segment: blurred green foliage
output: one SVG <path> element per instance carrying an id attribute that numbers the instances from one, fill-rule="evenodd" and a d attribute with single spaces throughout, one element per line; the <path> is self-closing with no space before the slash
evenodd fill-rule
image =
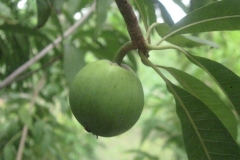
<path id="1" fill-rule="evenodd" d="M 58 45 L 39 61 L 35 63 L 22 74 L 16 78 L 14 82 L 0 90 L 0 159 L 7 160 L 16 159 L 24 126 L 28 128 L 23 152 L 22 159 L 46 159 L 67 160 L 84 159 L 82 160 L 113 159 L 156 160 L 161 159 L 168 160 L 187 160 L 183 141 L 180 122 L 177 116 L 174 100 L 168 91 L 163 81 L 150 69 L 143 66 L 134 51 L 123 60 L 137 72 L 143 84 L 145 93 L 145 108 L 140 120 L 132 130 L 112 140 L 98 139 L 94 136 L 87 133 L 76 121 L 72 116 L 68 101 L 68 87 L 77 71 L 87 63 L 96 59 L 112 59 L 117 50 L 129 39 L 124 22 L 112 0 L 104 2 L 98 0 L 97 9 L 91 17 L 71 35 Z M 82 18 L 94 0 L 45 0 L 40 4 L 38 0 L 34 1 L 12 0 L 1 0 L 0 5 L 0 81 L 2 81 L 26 61 L 32 58 L 77 21 L 73 16 L 77 14 Z M 211 40 L 218 44 L 221 48 L 215 49 L 204 46 L 188 49 L 192 53 L 214 60 L 226 66 L 238 74 L 240 68 L 238 48 L 240 32 L 212 32 L 198 35 L 201 38 Z M 212 88 L 222 98 L 225 103 L 229 105 L 222 92 L 205 72 L 194 66 L 181 54 L 171 50 L 165 51 L 152 51 L 149 57 L 154 63 L 177 68 L 186 72 L 202 81 Z M 161 17 L 152 10 L 153 4 L 140 1 L 131 1 L 142 21 L 149 25 Z M 196 0 L 191 0 L 190 6 L 186 5 L 180 0 L 174 0 L 186 13 L 214 1 L 207 0 L 200 3 Z M 163 8 L 162 14 L 168 23 L 171 19 Z M 150 14 L 141 13 L 141 8 L 146 8 Z M 175 81 L 170 74 L 164 72 L 170 80 Z M 159 39 L 158 35 L 153 35 L 153 40 Z M 161 9 L 162 5 L 157 5 L 156 10 Z"/>

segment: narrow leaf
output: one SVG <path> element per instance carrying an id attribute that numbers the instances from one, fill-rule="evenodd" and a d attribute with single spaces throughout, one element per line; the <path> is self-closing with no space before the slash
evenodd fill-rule
<path id="1" fill-rule="evenodd" d="M 16 156 L 16 150 L 14 146 L 12 145 L 5 145 L 3 149 L 3 154 L 2 152 L 3 156 L 3 159 L 6 160 L 14 160 Z"/>
<path id="2" fill-rule="evenodd" d="M 138 64 L 136 60 L 136 56 L 135 58 L 134 54 L 127 54 L 127 56 L 130 62 L 131 63 L 127 65 L 131 65 L 129 66 L 136 72 L 138 68 Z"/>
<path id="3" fill-rule="evenodd" d="M 146 30 L 147 30 L 149 26 L 157 21 L 157 19 L 155 9 L 154 0 L 148 0 L 150 1 L 142 0 L 134 0 L 134 4 L 140 15 L 140 17 L 143 23 Z"/>
<path id="4" fill-rule="evenodd" d="M 189 11 L 189 7 L 188 7 L 180 0 L 173 0 L 173 2 L 175 2 L 185 13 Z"/>
<path id="5" fill-rule="evenodd" d="M 126 153 L 133 153 L 137 154 L 140 158 L 136 159 L 135 157 L 135 160 L 140 160 L 144 159 L 151 160 L 159 160 L 158 156 L 149 154 L 149 152 L 143 151 L 139 149 L 130 149 L 132 150 L 127 150 Z"/>
<path id="6" fill-rule="evenodd" d="M 145 2 L 146 10 L 148 18 L 148 27 L 152 24 L 156 22 L 157 20 L 157 18 L 155 10 L 154 2 L 144 1 Z M 153 1 L 155 0 L 151 0 Z"/>
<path id="7" fill-rule="evenodd" d="M 184 47 L 190 48 L 199 46 L 204 45 L 208 45 L 215 48 L 218 48 L 218 45 L 213 42 L 207 40 L 201 39 L 197 37 L 192 36 L 180 35 L 176 35 L 165 40 L 168 41 L 168 42 L 179 46 Z M 169 30 L 170 30 L 170 26 L 169 25 L 165 23 L 161 23 L 155 27 L 156 30 L 159 35 L 159 36 L 164 37 Z"/>
<path id="8" fill-rule="evenodd" d="M 10 24 L 11 25 L 7 24 L 2 24 L 4 25 L 0 25 L 0 30 L 3 30 L 5 32 L 15 33 L 19 33 L 31 36 L 39 37 L 43 39 L 46 39 L 46 36 L 39 31 L 22 25 L 18 24 L 12 24 L 14 25 Z M 50 39 L 49 42 L 51 42 Z"/>
<path id="9" fill-rule="evenodd" d="M 212 31 L 233 30 L 239 30 L 240 28 L 240 1 L 238 0 L 224 0 L 222 1 L 218 1 L 214 3 L 212 3 L 201 8 L 195 10 L 187 15 L 173 26 L 166 37 L 165 38 L 179 34 L 194 33 L 207 32 Z"/>
<path id="10" fill-rule="evenodd" d="M 51 5 L 50 0 L 37 0 L 37 14 L 38 20 L 36 28 L 40 28 L 45 25 L 45 24 L 50 16 L 51 12 Z"/>
<path id="11" fill-rule="evenodd" d="M 217 96 L 215 92 L 204 83 L 196 78 L 180 70 L 178 70 L 174 68 L 160 66 L 165 69 L 174 76 L 179 83 L 189 92 L 203 102 L 211 111 L 215 113 L 215 114 L 223 124 L 230 133 L 235 140 L 237 136 L 237 122 L 232 111 L 231 111 L 229 107 L 227 107 L 225 103 Z"/>
<path id="12" fill-rule="evenodd" d="M 68 84 L 72 84 L 71 83 L 75 76 L 79 71 L 85 64 L 83 52 L 82 54 L 78 49 L 71 45 L 66 45 L 64 51 L 64 70 L 65 74 Z"/>
<path id="13" fill-rule="evenodd" d="M 145 1 L 143 0 L 134 0 L 134 2 L 139 13 L 145 27 L 145 29 L 149 27 L 149 19 L 146 6 L 145 3 Z"/>
<path id="14" fill-rule="evenodd" d="M 240 77 L 230 70 L 221 64 L 217 62 L 204 58 L 196 56 L 194 56 L 190 54 L 187 55 L 188 59 L 206 71 L 216 82 L 229 99 L 232 104 L 235 108 L 237 113 L 239 117 L 240 113 Z"/>
<path id="15" fill-rule="evenodd" d="M 32 125 L 32 119 L 31 115 L 28 110 L 24 107 L 21 107 L 18 113 L 19 115 L 19 117 L 23 124 L 28 126 L 30 129 Z"/>
<path id="16" fill-rule="evenodd" d="M 161 16 L 165 23 L 166 23 L 170 26 L 173 26 L 174 24 L 174 22 L 171 16 L 168 12 L 164 5 L 159 1 L 155 2 L 157 3 L 157 5 L 159 8 L 161 12 Z"/>
<path id="17" fill-rule="evenodd" d="M 202 1 L 196 0 L 191 0 L 190 3 L 190 11 L 192 11 L 204 6 L 208 3 L 209 3 L 209 0 L 200 0 Z"/>
<path id="18" fill-rule="evenodd" d="M 95 33 L 95 37 L 97 37 L 99 33 L 100 33 L 102 29 L 107 17 L 108 9 L 110 6 L 110 4 L 114 1 L 112 0 L 97 0 L 97 7 L 96 12 L 97 10 L 96 16 L 97 14 L 96 24 Z"/>
<path id="19" fill-rule="evenodd" d="M 181 122 L 184 142 L 187 154 L 189 160 L 195 160 L 199 159 L 204 160 L 235 159 L 240 159 L 240 149 L 239 147 L 230 134 L 216 116 L 205 104 L 195 97 L 186 91 L 182 89 L 168 81 L 168 89 L 173 95 L 175 99 L 176 103 L 177 113 L 179 118 Z"/>

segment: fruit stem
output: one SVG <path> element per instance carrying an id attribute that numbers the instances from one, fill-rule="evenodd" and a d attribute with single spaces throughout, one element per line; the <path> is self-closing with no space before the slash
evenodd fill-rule
<path id="1" fill-rule="evenodd" d="M 157 23 L 153 23 L 148 29 L 146 35 L 145 40 L 148 40 L 150 37 L 151 32 L 156 26 L 160 24 L 161 23 L 155 22 Z"/>
<path id="2" fill-rule="evenodd" d="M 165 82 L 167 86 L 169 91 L 174 95 L 178 95 L 177 94 L 174 89 L 171 82 L 166 78 L 162 72 L 158 69 L 156 65 L 151 62 L 142 52 L 139 52 L 139 55 L 141 58 L 142 63 L 147 66 L 152 68 L 153 70 L 157 72 L 157 73 Z"/>
<path id="3" fill-rule="evenodd" d="M 142 63 L 147 66 L 150 67 L 155 70 L 160 77 L 168 84 L 170 82 L 168 80 L 157 67 L 158 66 L 156 66 L 141 52 L 139 52 L 139 55 L 141 58 Z"/>
<path id="4" fill-rule="evenodd" d="M 117 63 L 119 65 L 122 63 L 123 59 L 129 51 L 133 50 L 134 48 L 134 46 L 133 46 L 131 41 L 130 41 L 126 43 L 117 51 L 117 54 L 116 52 L 115 56 L 113 60 L 113 62 Z"/>
<path id="5" fill-rule="evenodd" d="M 175 49 L 184 53 L 184 50 L 179 47 L 175 45 L 169 45 L 161 46 L 157 46 L 146 43 L 145 45 L 148 50 L 162 50 L 171 49 Z"/>

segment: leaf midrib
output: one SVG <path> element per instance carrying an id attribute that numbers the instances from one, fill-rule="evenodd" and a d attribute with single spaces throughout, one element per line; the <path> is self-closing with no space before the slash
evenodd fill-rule
<path id="1" fill-rule="evenodd" d="M 185 106 L 182 100 L 181 99 L 172 87 L 171 83 L 167 83 L 167 84 L 171 89 L 175 96 L 175 98 L 177 98 L 179 103 L 180 103 L 184 110 L 187 115 L 188 119 L 189 119 L 191 124 L 192 124 L 194 129 L 201 144 L 204 150 L 204 151 L 206 154 L 209 160 L 211 160 L 211 158 L 204 143 L 200 134 L 198 131 L 198 130 L 193 120 L 192 119 L 191 115 L 190 115 Z"/>
<path id="2" fill-rule="evenodd" d="M 207 22 L 219 20 L 222 19 L 220 20 L 231 18 L 239 18 L 240 16 L 240 15 L 234 15 L 232 16 L 226 16 L 222 17 L 212 18 L 207 19 L 192 23 L 192 24 L 187 25 L 184 27 L 178 29 L 170 33 L 164 37 L 162 38 L 165 39 L 166 39 L 176 34 L 182 30 L 187 29 L 185 28 L 191 27 L 198 24 Z"/>

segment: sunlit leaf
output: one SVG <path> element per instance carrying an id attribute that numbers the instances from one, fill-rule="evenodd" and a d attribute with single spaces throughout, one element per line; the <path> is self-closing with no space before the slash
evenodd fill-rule
<path id="1" fill-rule="evenodd" d="M 208 45 L 215 48 L 218 48 L 218 45 L 213 42 L 209 41 L 210 40 L 205 40 L 197 37 L 184 35 L 176 35 L 165 40 L 175 45 L 181 46 L 182 47 L 186 47 L 190 48 L 195 47 L 202 45 Z M 170 27 L 169 25 L 165 23 L 161 23 L 155 27 L 156 30 L 159 35 L 159 36 L 163 37 L 167 34 L 170 29 Z"/>
<path id="2" fill-rule="evenodd" d="M 187 154 L 189 160 L 203 159 L 205 160 L 234 159 L 240 159 L 240 148 L 234 140 L 231 135 L 226 129 L 219 119 L 216 116 L 206 105 L 197 98 L 184 90 L 168 81 L 168 89 L 173 95 L 175 99 L 176 103 L 177 113 L 179 118 L 181 122 L 184 142 Z"/>
<path id="3" fill-rule="evenodd" d="M 223 91 L 229 99 L 232 104 L 235 108 L 235 109 L 238 113 L 238 117 L 240 114 L 240 77 L 230 70 L 221 64 L 217 62 L 204 58 L 196 56 L 194 56 L 190 54 L 187 55 L 187 56 L 193 63 L 197 65 L 203 69 L 209 74 L 210 74 L 212 78 L 213 78 Z"/>
<path id="4" fill-rule="evenodd" d="M 237 122 L 235 117 L 233 113 L 219 97 L 215 92 L 204 83 L 203 82 L 188 74 L 182 71 L 170 67 L 166 67 L 160 66 L 165 69 L 174 76 L 179 83 L 189 92 L 203 102 L 211 111 L 215 113 L 215 114 L 227 129 L 230 133 L 235 140 L 237 136 Z"/>
<path id="5" fill-rule="evenodd" d="M 181 34 L 192 33 L 207 32 L 212 31 L 233 30 L 239 30 L 240 28 L 240 1 L 238 0 L 225 0 L 221 1 L 216 2 L 195 10 L 187 15 L 173 26 L 166 37 L 175 36 L 173 35 Z"/>

